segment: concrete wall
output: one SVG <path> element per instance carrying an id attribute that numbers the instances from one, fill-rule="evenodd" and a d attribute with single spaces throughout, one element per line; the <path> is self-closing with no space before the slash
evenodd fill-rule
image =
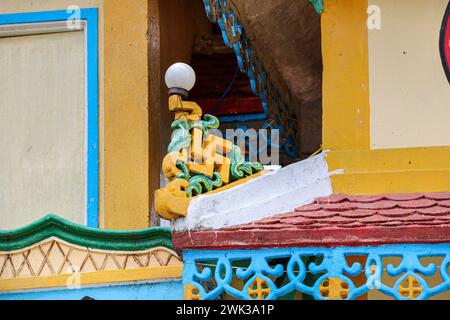
<path id="1" fill-rule="evenodd" d="M 369 63 L 371 114 L 371 148 L 376 149 L 430 146 L 450 146 L 450 89 L 442 65 L 439 48 L 440 29 L 445 11 L 448 4 L 448 0 L 370 0 L 368 5 L 378 5 L 381 10 L 381 29 L 369 30 Z"/>

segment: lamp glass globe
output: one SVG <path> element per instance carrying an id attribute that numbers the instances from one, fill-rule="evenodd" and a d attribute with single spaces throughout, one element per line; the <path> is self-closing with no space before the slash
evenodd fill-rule
<path id="1" fill-rule="evenodd" d="M 183 63 L 176 63 L 171 66 L 168 69 L 165 76 L 165 81 L 168 88 L 180 88 L 189 91 L 194 87 L 196 80 L 196 76 L 194 71 L 192 67 L 187 64 Z"/>

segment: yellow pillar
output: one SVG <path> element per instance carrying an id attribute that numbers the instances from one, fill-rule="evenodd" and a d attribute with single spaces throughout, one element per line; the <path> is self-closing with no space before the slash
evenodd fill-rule
<path id="1" fill-rule="evenodd" d="M 149 226 L 150 199 L 149 194 L 149 148 L 148 121 L 149 117 L 148 102 L 149 91 L 148 86 L 148 43 L 147 39 L 148 25 L 148 5 L 147 0 L 124 1 L 120 0 L 106 0 L 104 4 L 104 59 L 105 63 L 104 122 L 104 152 L 103 156 L 104 166 L 103 216 L 100 220 L 101 227 L 111 229 L 141 229 Z"/>
<path id="2" fill-rule="evenodd" d="M 322 16 L 322 44 L 324 71 L 323 76 L 323 148 L 332 150 L 355 149 L 368 149 L 370 145 L 370 112 L 368 50 L 368 33 L 366 25 L 368 0 L 326 0 L 323 5 L 325 10 Z"/>

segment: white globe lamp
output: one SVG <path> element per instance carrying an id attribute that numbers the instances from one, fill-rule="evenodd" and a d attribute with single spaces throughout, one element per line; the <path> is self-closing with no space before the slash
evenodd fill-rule
<path id="1" fill-rule="evenodd" d="M 196 81 L 196 77 L 195 72 L 192 67 L 187 64 L 183 63 L 175 63 L 168 68 L 165 75 L 165 80 L 166 84 L 169 89 L 169 95 L 176 94 L 180 95 L 186 98 L 189 92 L 194 86 Z"/>

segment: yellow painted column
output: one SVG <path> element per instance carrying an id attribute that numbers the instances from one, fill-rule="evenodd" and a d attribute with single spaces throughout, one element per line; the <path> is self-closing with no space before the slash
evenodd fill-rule
<path id="1" fill-rule="evenodd" d="M 149 138 L 148 131 L 149 127 L 148 92 L 148 5 L 147 0 L 124 1 L 120 0 L 106 0 L 104 4 L 104 48 L 105 74 L 104 105 L 104 151 L 103 158 L 104 164 L 103 189 L 103 214 L 100 219 L 100 224 L 103 228 L 114 229 L 141 229 L 149 226 L 150 199 L 149 194 Z"/>
<path id="2" fill-rule="evenodd" d="M 370 113 L 368 52 L 367 10 L 368 0 L 324 0 L 324 12 L 322 16 L 322 46 L 324 70 L 323 77 L 323 148 L 331 150 L 358 149 L 368 149 L 370 145 Z"/>

